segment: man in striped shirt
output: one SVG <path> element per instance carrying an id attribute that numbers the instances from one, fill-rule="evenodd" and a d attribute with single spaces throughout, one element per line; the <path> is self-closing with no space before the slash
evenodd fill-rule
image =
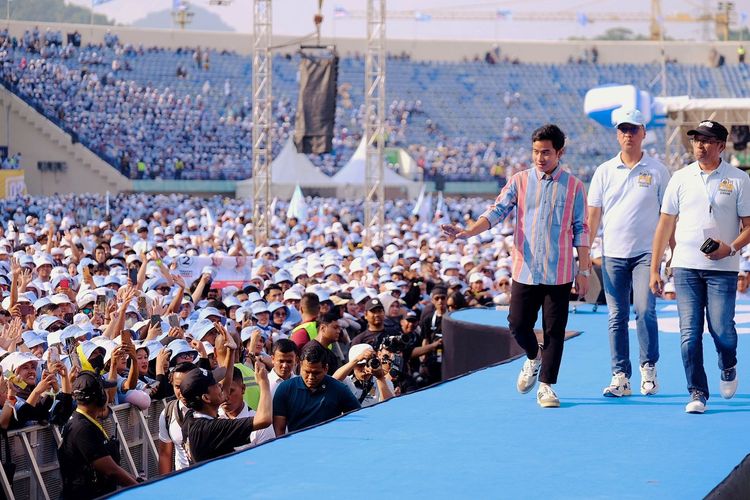
<path id="1" fill-rule="evenodd" d="M 517 381 L 518 392 L 527 393 L 533 389 L 539 376 L 540 384 L 537 394 L 537 400 L 541 407 L 559 407 L 559 400 L 551 385 L 556 383 L 562 356 L 571 287 L 575 279 L 577 293 L 582 296 L 586 294 L 590 272 L 589 249 L 589 232 L 586 222 L 586 195 L 583 183 L 558 165 L 564 152 L 565 134 L 555 125 L 547 124 L 532 133 L 532 157 L 535 167 L 515 174 L 504 188 L 492 206 L 486 211 L 467 230 L 450 224 L 441 227 L 449 237 L 466 238 L 482 233 L 506 218 L 517 207 L 514 235 L 512 282 L 509 318 L 510 331 L 520 346 L 526 351 L 527 357 Z M 544 321 L 544 344 L 537 344 L 534 327 L 541 307 Z M 579 268 L 577 273 L 573 250 L 575 246 L 578 254 Z"/>

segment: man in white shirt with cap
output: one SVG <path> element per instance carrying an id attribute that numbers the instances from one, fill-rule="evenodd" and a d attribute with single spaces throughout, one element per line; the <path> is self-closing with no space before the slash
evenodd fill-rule
<path id="1" fill-rule="evenodd" d="M 727 129 L 716 121 L 704 120 L 694 129 L 687 132 L 691 139 L 694 155 L 697 161 L 675 172 L 666 189 L 659 222 L 653 242 L 650 285 L 653 293 L 660 293 L 663 287 L 659 260 L 673 231 L 676 243 L 671 264 L 674 277 L 680 321 L 682 356 L 690 399 L 684 410 L 689 413 L 704 413 L 709 395 L 707 378 L 703 365 L 703 335 L 705 318 L 718 353 L 720 376 L 720 394 L 726 399 L 733 397 L 737 389 L 737 333 L 734 320 L 739 257 L 738 252 L 750 242 L 750 176 L 721 159 L 728 135 Z"/>
<path id="2" fill-rule="evenodd" d="M 659 358 L 658 331 L 655 309 L 655 298 L 649 287 L 649 273 L 651 261 L 651 243 L 659 218 L 661 204 L 670 174 L 661 162 L 644 154 L 641 144 L 646 137 L 645 120 L 640 110 L 621 108 L 612 113 L 620 149 L 616 156 L 600 165 L 592 177 L 588 195 L 588 224 L 591 232 L 595 235 L 603 219 L 602 277 L 609 314 L 609 333 L 612 377 L 610 385 L 604 388 L 603 395 L 609 397 L 631 396 L 632 365 L 630 360 L 628 323 L 630 316 L 630 296 L 632 291 L 633 303 L 636 313 L 636 328 L 640 348 L 639 361 L 641 378 L 640 391 L 644 396 L 658 393 L 658 385 L 655 365 Z"/>

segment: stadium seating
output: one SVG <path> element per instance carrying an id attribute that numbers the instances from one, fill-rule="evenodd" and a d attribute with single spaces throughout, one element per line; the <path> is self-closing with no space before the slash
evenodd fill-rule
<path id="1" fill-rule="evenodd" d="M 241 179 L 251 176 L 251 58 L 231 53 L 210 52 L 209 69 L 197 67 L 193 59 L 194 49 L 172 50 L 125 47 L 45 48 L 43 55 L 6 43 L 0 53 L 0 81 L 113 165 L 131 177 L 201 179 Z M 558 123 L 570 138 L 565 163 L 585 180 L 597 165 L 611 155 L 615 146 L 610 132 L 582 115 L 583 94 L 592 87 L 610 83 L 633 84 L 658 96 L 661 92 L 660 65 L 568 63 L 564 64 L 528 64 L 469 62 L 420 62 L 391 57 L 387 65 L 388 145 L 407 148 L 427 174 L 434 168 L 450 180 L 489 180 L 491 167 L 498 163 L 512 169 L 528 164 L 528 136 L 535 127 L 546 122 Z M 325 174 L 332 175 L 347 162 L 362 136 L 361 119 L 363 102 L 364 60 L 360 57 L 343 57 L 339 69 L 339 99 L 333 153 L 310 158 Z M 750 93 L 748 68 L 743 65 L 714 67 L 668 64 L 667 93 L 698 97 L 747 97 Z M 293 130 L 297 93 L 297 57 L 278 55 L 273 60 L 275 107 L 274 151 L 278 152 Z M 652 152 L 662 151 L 663 135 L 659 130 L 650 135 Z M 185 169 L 177 174 L 174 163 L 179 157 L 185 162 Z M 142 159 L 148 168 L 140 175 L 135 164 Z M 177 67 L 182 67 L 187 75 L 177 77 Z M 121 68 L 113 71 L 113 59 Z"/>

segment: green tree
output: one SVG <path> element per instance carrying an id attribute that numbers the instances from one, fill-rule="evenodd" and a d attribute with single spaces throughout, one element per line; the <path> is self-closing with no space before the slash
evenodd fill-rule
<path id="1" fill-rule="evenodd" d="M 0 16 L 7 16 L 8 12 L 12 20 L 36 21 L 41 22 L 53 22 L 87 24 L 91 21 L 91 9 L 75 5 L 66 5 L 64 0 L 0 0 Z M 111 25 L 115 23 L 103 15 L 95 14 L 93 20 L 94 24 Z"/>

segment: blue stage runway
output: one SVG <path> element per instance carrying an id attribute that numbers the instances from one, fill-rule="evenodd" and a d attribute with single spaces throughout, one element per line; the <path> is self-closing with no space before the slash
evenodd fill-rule
<path id="1" fill-rule="evenodd" d="M 749 337 L 739 336 L 739 391 L 732 401 L 718 396 L 719 375 L 716 354 L 709 336 L 704 337 L 705 362 L 712 392 L 706 415 L 691 415 L 683 412 L 688 397 L 681 360 L 676 308 L 671 303 L 659 302 L 661 357 L 658 367 L 661 390 L 657 396 L 647 397 L 638 394 L 639 374 L 633 375 L 634 396 L 622 399 L 603 398 L 600 392 L 610 379 L 606 308 L 593 313 L 588 305 L 570 316 L 569 329 L 584 332 L 567 342 L 557 390 L 563 405 L 558 409 L 542 409 L 536 404 L 534 392 L 524 395 L 516 393 L 515 382 L 522 360 L 492 367 L 420 392 L 353 413 L 335 421 L 119 494 L 123 498 L 312 498 L 352 498 L 385 494 L 391 497 L 458 498 L 702 498 L 730 472 L 750 450 L 747 431 L 750 406 Z M 750 304 L 738 305 L 737 320 L 739 333 L 750 333 Z M 631 329 L 631 358 L 637 367 L 637 342 Z"/>

